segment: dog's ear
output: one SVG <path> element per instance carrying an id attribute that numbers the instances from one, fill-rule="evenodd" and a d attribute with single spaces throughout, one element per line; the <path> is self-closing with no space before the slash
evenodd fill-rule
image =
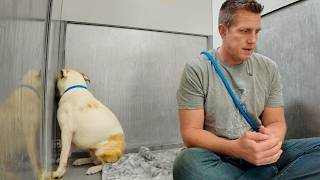
<path id="1" fill-rule="evenodd" d="M 66 69 L 62 69 L 60 72 L 60 76 L 62 80 L 64 78 L 67 77 L 67 70 Z"/>
<path id="2" fill-rule="evenodd" d="M 40 69 L 37 74 L 37 77 L 41 78 L 42 73 Z"/>
<path id="3" fill-rule="evenodd" d="M 90 80 L 88 76 L 83 73 L 80 74 L 83 76 L 84 80 L 90 83 Z"/>

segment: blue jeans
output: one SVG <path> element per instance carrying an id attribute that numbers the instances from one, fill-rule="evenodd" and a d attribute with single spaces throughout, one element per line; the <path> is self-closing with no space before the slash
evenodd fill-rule
<path id="1" fill-rule="evenodd" d="M 308 138 L 304 139 L 294 139 L 285 141 L 282 147 L 283 152 L 279 160 L 274 164 L 263 166 L 256 166 L 246 161 L 220 155 L 206 149 L 200 148 L 189 148 L 182 151 L 175 160 L 173 168 L 173 174 L 174 180 L 218 180 L 222 179 L 226 180 L 239 179 L 239 180 L 250 179 L 260 180 L 267 179 L 281 180 L 298 179 L 309 179 L 320 180 L 320 138 Z"/>

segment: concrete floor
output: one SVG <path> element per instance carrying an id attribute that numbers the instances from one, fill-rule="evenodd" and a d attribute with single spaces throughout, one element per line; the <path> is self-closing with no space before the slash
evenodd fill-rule
<path id="1" fill-rule="evenodd" d="M 101 172 L 96 174 L 90 175 L 86 175 L 86 170 L 87 172 L 88 168 L 92 166 L 91 164 L 80 166 L 72 166 L 72 162 L 76 159 L 74 159 L 73 158 L 68 160 L 68 165 L 66 173 L 62 179 L 63 180 L 101 180 L 102 178 L 102 174 Z M 52 168 L 55 170 L 57 168 L 58 164 L 57 164 Z"/>
<path id="2" fill-rule="evenodd" d="M 66 173 L 64 177 L 63 176 L 63 180 L 101 180 L 102 178 L 102 174 L 101 172 L 96 174 L 90 175 L 86 175 L 86 172 L 89 167 L 91 167 L 91 165 L 77 166 L 68 165 L 68 168 Z"/>
<path id="3" fill-rule="evenodd" d="M 72 166 L 72 164 L 76 159 L 85 157 L 89 157 L 89 154 L 87 153 L 79 152 L 77 153 L 73 153 L 71 157 L 68 160 L 68 165 L 66 173 L 62 179 L 65 180 L 101 180 L 102 178 L 102 172 L 96 174 L 90 175 L 86 175 L 86 171 L 89 170 L 87 169 L 93 165 L 91 164 L 80 166 Z M 165 152 L 169 149 L 180 148 L 183 146 L 179 144 L 179 145 L 166 146 L 156 147 L 150 148 L 155 152 Z M 140 151 L 138 149 L 134 150 L 134 149 L 130 151 L 133 153 Z M 56 165 L 53 165 L 53 170 L 56 170 L 58 164 L 54 164 Z"/>
<path id="4" fill-rule="evenodd" d="M 15 164 L 14 168 L 12 168 L 8 167 L 5 171 L 4 175 L 1 173 L 3 173 L 0 168 L 0 180 L 7 180 L 11 179 L 20 180 L 29 180 L 36 179 L 33 174 L 33 172 L 31 166 L 29 162 L 22 162 Z M 88 168 L 92 166 L 93 165 L 73 166 L 72 167 L 72 162 L 76 159 L 71 159 L 68 161 L 68 165 L 66 173 L 63 178 L 60 179 L 65 180 L 101 180 L 102 178 L 102 173 L 99 173 L 91 175 L 86 175 L 86 172 Z M 57 168 L 58 164 L 54 164 L 52 168 L 53 172 Z"/>

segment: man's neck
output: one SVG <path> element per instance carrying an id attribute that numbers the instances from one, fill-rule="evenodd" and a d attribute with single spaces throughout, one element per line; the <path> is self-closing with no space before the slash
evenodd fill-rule
<path id="1" fill-rule="evenodd" d="M 235 65 L 243 63 L 243 61 L 242 60 L 233 58 L 227 51 L 223 45 L 219 48 L 218 47 L 218 52 L 222 60 L 225 64 L 231 65 Z"/>

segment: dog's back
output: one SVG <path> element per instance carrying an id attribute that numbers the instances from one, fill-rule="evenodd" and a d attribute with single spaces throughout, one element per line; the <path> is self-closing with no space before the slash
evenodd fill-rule
<path id="1" fill-rule="evenodd" d="M 112 113 L 110 109 L 108 108 L 94 97 L 87 89 L 75 89 L 71 91 L 64 94 L 60 100 L 59 105 L 58 114 L 68 113 L 71 118 L 75 133 L 73 137 L 73 143 L 77 145 L 81 149 L 89 149 L 100 143 L 104 141 L 109 137 L 115 134 L 123 134 L 123 131 L 119 122 L 116 116 Z"/>

